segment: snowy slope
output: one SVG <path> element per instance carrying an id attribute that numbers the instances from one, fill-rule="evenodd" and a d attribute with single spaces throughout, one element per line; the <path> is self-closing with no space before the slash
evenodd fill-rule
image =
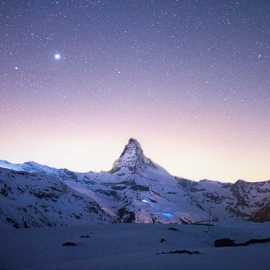
<path id="1" fill-rule="evenodd" d="M 12 225 L 14 227 L 19 228 L 23 227 L 27 228 L 30 227 L 57 226 L 77 224 L 91 224 L 108 222 L 112 222 L 111 216 L 107 215 L 93 199 L 71 188 L 57 177 L 40 174 L 36 174 L 25 172 L 21 172 L 2 169 L 0 172 L 0 223 Z"/>
<path id="2" fill-rule="evenodd" d="M 7 161 L 1 160 L 0 161 L 0 168 L 4 168 L 16 171 L 23 171 L 31 173 L 38 172 L 42 173 L 41 172 L 49 174 L 55 174 L 57 171 L 58 170 L 44 165 L 42 165 L 32 161 L 23 163 L 21 164 L 14 164 Z"/>
<path id="3" fill-rule="evenodd" d="M 199 269 L 218 270 L 252 270 L 256 269 L 263 270 L 269 270 L 269 261 L 270 243 L 260 244 L 243 247 L 236 247 L 214 248 L 214 239 L 229 237 L 239 242 L 255 238 L 262 239 L 270 236 L 270 225 L 266 224 L 247 224 L 227 227 L 221 226 L 214 226 L 208 231 L 205 226 L 185 225 L 174 225 L 175 231 L 169 230 L 172 225 L 160 225 L 132 224 L 72 226 L 63 228 L 55 228 L 10 230 L 1 230 L 1 239 L 0 252 L 0 269 L 21 270 L 87 270 L 91 269 L 104 270 L 116 269 L 121 270 L 133 270 L 137 269 L 148 270 L 180 269 L 191 270 Z M 159 254 L 167 251 L 184 250 L 201 252 L 199 254 Z M 74 242 L 76 246 L 61 246 L 68 241 Z"/>
<path id="4" fill-rule="evenodd" d="M 67 225 L 76 224 L 105 222 L 164 223 L 233 223 L 245 220 L 263 221 L 270 220 L 269 210 L 270 206 L 270 181 L 251 183 L 240 180 L 233 184 L 214 181 L 204 180 L 197 182 L 172 176 L 164 169 L 145 156 L 139 142 L 131 138 L 119 158 L 114 163 L 112 168 L 109 172 L 93 173 L 79 173 L 70 171 L 66 169 L 56 169 L 33 162 L 28 162 L 21 164 L 14 164 L 0 160 L 0 223 L 7 224 L 17 227 Z"/>

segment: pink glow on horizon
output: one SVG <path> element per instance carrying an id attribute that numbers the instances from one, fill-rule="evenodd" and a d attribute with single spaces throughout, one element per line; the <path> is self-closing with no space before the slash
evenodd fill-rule
<path id="1" fill-rule="evenodd" d="M 235 123 L 223 117 L 222 125 L 220 125 L 221 114 L 214 117 L 207 113 L 197 122 L 187 114 L 177 117 L 173 117 L 168 121 L 169 115 L 163 114 L 157 119 L 152 115 L 142 110 L 126 111 L 128 115 L 119 117 L 120 112 L 113 111 L 105 112 L 101 115 L 81 114 L 77 112 L 69 112 L 68 116 L 62 108 L 63 113 L 54 115 L 48 111 L 48 115 L 34 114 L 38 109 L 33 107 L 33 112 L 22 112 L 18 121 L 12 111 L 8 116 L 12 119 L 7 127 L 2 126 L 0 145 L 1 153 L 1 158 L 14 162 L 22 162 L 32 160 L 44 164 L 57 167 L 64 167 L 77 171 L 97 171 L 110 169 L 113 162 L 120 154 L 129 137 L 135 137 L 140 141 L 146 155 L 154 161 L 158 163 L 174 175 L 198 180 L 204 178 L 228 181 L 234 181 L 240 178 L 253 181 L 258 180 L 265 180 L 269 178 L 268 165 L 270 160 L 266 145 L 269 145 L 269 139 L 259 132 L 253 133 L 248 132 L 249 128 L 248 121 L 241 119 L 242 127 L 238 126 L 239 120 Z M 6 119 L 7 115 L 2 115 L 0 119 Z M 261 122 L 261 130 L 266 129 Z M 252 142 L 256 139 L 257 143 Z"/>

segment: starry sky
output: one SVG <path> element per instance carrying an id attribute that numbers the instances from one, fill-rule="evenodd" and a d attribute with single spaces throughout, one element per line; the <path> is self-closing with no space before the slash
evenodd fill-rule
<path id="1" fill-rule="evenodd" d="M 23 0 L 0 0 L 0 158 L 15 162 L 32 160 L 55 167 L 65 167 L 76 171 L 107 170 L 119 155 L 130 137 L 135 137 L 140 141 L 146 155 L 175 175 L 197 180 L 205 178 L 232 181 L 243 179 L 253 181 L 270 179 L 270 1 L 266 0 L 173 0 Z"/>

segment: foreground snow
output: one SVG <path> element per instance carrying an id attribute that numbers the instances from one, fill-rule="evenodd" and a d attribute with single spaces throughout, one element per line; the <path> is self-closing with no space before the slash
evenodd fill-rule
<path id="1" fill-rule="evenodd" d="M 254 238 L 263 238 L 270 237 L 270 223 L 258 224 L 244 222 L 230 227 L 212 226 L 208 232 L 207 226 L 189 225 L 174 225 L 177 230 L 169 230 L 172 225 L 130 224 L 99 225 L 46 228 L 38 229 L 22 229 L 18 230 L 7 228 L 0 229 L 1 240 L 0 251 L 0 269 L 29 269 L 47 269 L 74 269 L 85 270 L 93 269 L 97 270 L 106 269 L 128 270 L 137 269 L 209 269 L 246 269 L 269 269 L 269 260 L 270 244 L 260 244 L 244 247 L 215 248 L 213 244 L 216 238 L 229 237 L 238 241 L 244 241 Z M 178 254 L 158 255 L 156 253 L 183 249 L 194 251 L 198 251 L 202 254 L 189 255 L 185 254 Z M 68 241 L 75 242 L 77 246 L 61 246 Z M 160 242 L 163 237 L 164 241 Z"/>

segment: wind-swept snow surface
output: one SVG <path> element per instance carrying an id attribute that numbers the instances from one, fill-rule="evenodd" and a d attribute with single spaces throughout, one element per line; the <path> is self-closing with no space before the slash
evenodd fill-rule
<path id="1" fill-rule="evenodd" d="M 244 242 L 252 238 L 262 239 L 270 236 L 270 224 L 258 224 L 246 223 L 235 226 L 214 226 L 210 227 L 194 225 L 172 225 L 148 224 L 125 224 L 78 226 L 59 228 L 27 229 L 16 230 L 12 229 L 1 230 L 0 260 L 0 269 L 19 270 L 79 270 L 87 270 L 91 269 L 100 270 L 116 269 L 121 270 L 133 270 L 138 269 L 147 270 L 182 269 L 189 270 L 193 269 L 222 270 L 252 270 L 256 269 L 269 270 L 269 263 L 270 243 L 259 244 L 242 247 L 230 247 L 218 248 L 214 247 L 214 240 L 228 237 L 240 242 Z M 187 252 L 193 252 L 192 256 Z"/>

